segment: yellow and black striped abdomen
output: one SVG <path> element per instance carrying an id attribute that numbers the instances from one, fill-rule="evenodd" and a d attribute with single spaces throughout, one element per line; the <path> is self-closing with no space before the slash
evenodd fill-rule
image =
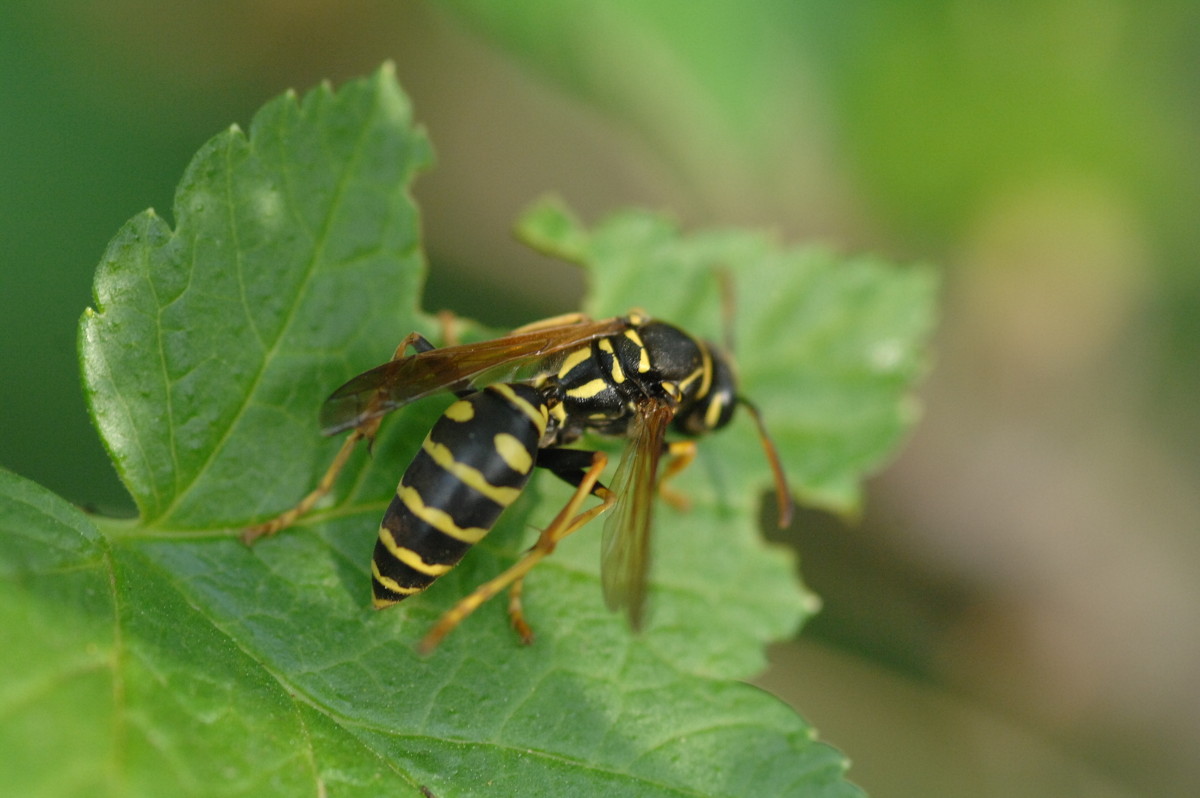
<path id="1" fill-rule="evenodd" d="M 490 530 L 500 513 L 517 498 L 530 476 L 547 422 L 547 409 L 537 389 L 524 385 L 496 384 L 456 402 L 438 420 L 403 477 L 382 521 L 372 563 L 373 604 L 380 609 L 426 589 L 435 579 L 456 565 L 468 549 Z"/>

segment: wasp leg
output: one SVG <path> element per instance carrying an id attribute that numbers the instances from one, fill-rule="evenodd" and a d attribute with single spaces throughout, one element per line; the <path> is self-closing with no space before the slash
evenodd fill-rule
<path id="1" fill-rule="evenodd" d="M 515 328 L 510 334 L 529 332 L 541 329 L 583 323 L 591 320 L 589 316 L 579 312 L 574 312 L 540 320 Z"/>
<path id="2" fill-rule="evenodd" d="M 687 495 L 670 487 L 667 482 L 688 467 L 695 458 L 697 451 L 697 447 L 694 441 L 678 441 L 667 444 L 665 453 L 671 458 L 666 465 L 659 481 L 658 492 L 661 498 L 678 510 L 685 511 L 690 509 L 691 501 Z"/>
<path id="3" fill-rule="evenodd" d="M 597 483 L 607 463 L 607 456 L 601 452 L 592 453 L 592 464 L 579 481 L 576 489 L 569 501 L 542 532 L 537 541 L 516 563 L 496 577 L 481 585 L 446 612 L 419 644 L 420 653 L 430 653 L 448 633 L 485 602 L 510 586 L 516 590 L 514 625 L 525 643 L 532 642 L 532 631 L 525 620 L 520 605 L 521 581 L 535 565 L 552 552 L 559 542 L 588 523 L 611 506 L 615 500 L 615 494 Z M 593 493 L 602 499 L 601 504 L 584 511 L 580 509 L 587 497 Z M 514 613 L 514 606 L 510 602 L 510 613 Z"/>
<path id="4" fill-rule="evenodd" d="M 509 588 L 509 600 L 508 611 L 511 623 L 524 645 L 528 645 L 533 642 L 534 636 L 532 629 L 525 619 L 522 599 L 524 582 L 524 578 L 517 578 Z"/>
<path id="5" fill-rule="evenodd" d="M 291 525 L 302 516 L 308 513 L 317 502 L 331 490 L 336 478 L 344 466 L 358 441 L 365 436 L 360 429 L 356 429 L 349 435 L 316 487 L 292 508 L 263 523 L 245 528 L 240 536 L 243 543 L 250 545 L 260 537 L 269 536 Z"/>
<path id="6" fill-rule="evenodd" d="M 539 450 L 535 466 L 551 471 L 554 475 L 571 485 L 578 488 L 594 464 L 595 452 L 586 450 L 550 447 Z M 592 488 L 592 494 L 602 498 L 602 493 L 607 491 L 606 487 L 597 481 Z"/>
<path id="7" fill-rule="evenodd" d="M 262 537 L 271 535 L 290 526 L 310 511 L 331 489 L 357 443 L 364 438 L 368 440 L 368 447 L 372 444 L 382 418 L 377 418 L 365 423 L 351 432 L 314 489 L 300 500 L 296 505 L 268 521 L 245 528 L 239 538 L 248 545 Z M 413 332 L 404 338 L 393 354 L 392 360 L 402 359 L 409 347 L 418 353 L 434 349 L 434 345 L 418 332 Z"/>
<path id="8" fill-rule="evenodd" d="M 594 464 L 595 452 L 575 449 L 547 448 L 539 451 L 536 466 L 548 470 L 561 479 L 579 489 Z M 534 633 L 524 618 L 522 601 L 523 587 L 523 579 L 519 578 L 510 586 L 509 612 L 511 623 L 525 644 L 532 643 Z M 594 481 L 590 492 L 602 500 L 610 502 L 616 499 L 605 498 L 612 494 L 600 481 Z"/>
<path id="9" fill-rule="evenodd" d="M 453 346 L 457 346 L 460 342 L 458 334 L 459 326 L 458 316 L 452 311 L 444 309 L 437 312 L 436 314 L 441 330 L 443 345 L 448 347 Z"/>

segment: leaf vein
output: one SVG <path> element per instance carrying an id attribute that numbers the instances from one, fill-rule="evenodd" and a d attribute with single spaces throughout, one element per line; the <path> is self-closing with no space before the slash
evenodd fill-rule
<path id="1" fill-rule="evenodd" d="M 301 300 L 308 290 L 327 243 L 331 226 L 341 205 L 355 167 L 362 154 L 362 146 L 373 120 L 369 120 L 361 126 L 353 153 L 344 166 L 325 215 L 323 226 L 314 240 L 312 252 L 305 267 L 303 278 L 297 286 L 295 295 L 273 340 L 260 359 L 260 365 L 220 439 L 210 448 L 204 461 L 196 470 L 187 486 L 177 491 L 172 503 L 159 517 L 168 516 L 178 508 L 186 496 L 195 488 L 203 474 L 228 444 L 245 413 L 254 403 L 254 398 L 271 363 L 277 355 L 284 339 L 299 311 Z M 372 109 L 373 115 L 378 113 L 377 107 Z"/>

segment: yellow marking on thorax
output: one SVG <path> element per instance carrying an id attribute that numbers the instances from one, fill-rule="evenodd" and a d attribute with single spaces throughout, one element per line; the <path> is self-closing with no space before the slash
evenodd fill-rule
<path id="1" fill-rule="evenodd" d="M 617 357 L 613 347 L 609 339 L 601 339 L 598 343 L 599 348 L 607 353 L 611 356 L 611 364 L 610 373 L 612 378 L 615 383 L 620 384 L 625 381 L 625 375 Z"/>
<path id="2" fill-rule="evenodd" d="M 496 486 L 489 483 L 481 471 L 456 460 L 451 450 L 443 444 L 436 443 L 427 437 L 422 448 L 439 466 L 465 484 L 502 506 L 506 507 L 514 501 L 520 493 L 518 488 Z"/>
<path id="3" fill-rule="evenodd" d="M 692 383 L 702 375 L 703 369 L 698 367 L 679 383 L 679 387 L 681 394 L 685 394 Z M 702 396 L 698 391 L 697 396 Z"/>
<path id="4" fill-rule="evenodd" d="M 513 470 L 523 474 L 528 474 L 533 465 L 533 458 L 528 449 L 524 444 L 512 435 L 505 433 L 500 433 L 494 437 L 493 442 L 497 453 Z"/>
<path id="5" fill-rule="evenodd" d="M 453 567 L 452 565 L 427 563 L 418 553 L 397 543 L 391 531 L 386 527 L 381 526 L 379 535 L 379 539 L 392 556 L 412 569 L 424 574 L 435 577 L 445 574 Z"/>
<path id="6" fill-rule="evenodd" d="M 451 405 L 445 412 L 444 416 L 452 421 L 461 422 L 468 421 L 474 417 L 475 413 L 473 404 L 465 400 L 460 400 Z"/>
<path id="7" fill-rule="evenodd" d="M 554 405 L 550 412 L 552 416 L 553 416 L 560 426 L 565 425 L 567 420 L 567 414 L 565 406 L 561 403 Z"/>
<path id="8" fill-rule="evenodd" d="M 518 396 L 510 385 L 502 383 L 488 385 L 488 389 L 503 396 L 515 407 L 528 416 L 538 429 L 538 437 L 544 434 L 546 425 L 548 421 L 548 415 L 545 405 L 536 407 L 524 398 Z"/>
<path id="9" fill-rule="evenodd" d="M 402 484 L 398 487 L 397 494 L 406 507 L 419 519 L 427 523 L 439 531 L 451 537 L 466 543 L 475 544 L 487 534 L 487 529 L 475 527 L 469 528 L 462 528 L 455 524 L 451 516 L 446 511 L 426 505 L 416 489 Z"/>
<path id="10" fill-rule="evenodd" d="M 702 382 L 697 394 L 698 397 L 703 397 L 707 394 L 711 387 L 714 370 L 713 360 L 708 347 L 704 342 L 698 342 L 700 351 L 702 356 Z"/>
<path id="11" fill-rule="evenodd" d="M 573 351 L 567 355 L 559 369 L 558 374 L 559 378 L 562 379 L 581 363 L 587 360 L 592 356 L 591 347 L 587 346 Z"/>
<path id="12" fill-rule="evenodd" d="M 596 378 L 580 386 L 571 389 L 566 392 L 569 397 L 584 400 L 592 398 L 601 393 L 609 387 L 607 382 L 600 378 Z"/>
<path id="13" fill-rule="evenodd" d="M 629 329 L 622 334 L 635 345 L 639 348 L 639 353 L 638 370 L 640 374 L 649 371 L 651 366 L 646 348 L 639 334 L 635 330 Z"/>
<path id="14" fill-rule="evenodd" d="M 706 409 L 704 419 L 705 426 L 710 430 L 714 429 L 726 404 L 726 395 L 722 392 L 713 396 L 711 401 Z"/>

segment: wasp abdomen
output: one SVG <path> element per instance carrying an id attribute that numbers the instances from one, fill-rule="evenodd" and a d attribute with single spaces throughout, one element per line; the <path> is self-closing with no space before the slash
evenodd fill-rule
<path id="1" fill-rule="evenodd" d="M 373 604 L 380 609 L 426 589 L 435 579 L 456 565 L 468 549 L 490 531 L 500 513 L 517 498 L 530 476 L 549 413 L 539 392 L 528 385 L 496 384 L 452 404 L 434 426 L 403 477 L 382 521 L 372 561 Z"/>

